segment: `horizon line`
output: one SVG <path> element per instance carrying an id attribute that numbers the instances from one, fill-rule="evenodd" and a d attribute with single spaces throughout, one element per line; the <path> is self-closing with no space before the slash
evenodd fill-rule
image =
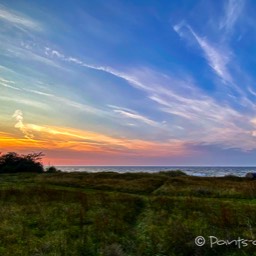
<path id="1" fill-rule="evenodd" d="M 44 165 L 47 166 L 51 166 L 68 167 L 255 167 L 256 169 L 256 165 Z"/>

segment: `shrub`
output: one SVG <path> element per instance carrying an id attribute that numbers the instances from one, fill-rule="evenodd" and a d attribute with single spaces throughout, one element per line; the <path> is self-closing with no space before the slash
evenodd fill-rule
<path id="1" fill-rule="evenodd" d="M 14 152 L 9 152 L 6 154 L 4 154 L 0 156 L 0 173 L 10 173 L 29 172 L 40 173 L 44 172 L 42 163 L 40 162 L 43 155 L 42 152 L 38 153 L 34 153 L 26 155 L 20 155 Z"/>
<path id="2" fill-rule="evenodd" d="M 60 170 L 58 170 L 55 166 L 51 166 L 46 168 L 46 173 L 58 173 L 62 171 Z"/>

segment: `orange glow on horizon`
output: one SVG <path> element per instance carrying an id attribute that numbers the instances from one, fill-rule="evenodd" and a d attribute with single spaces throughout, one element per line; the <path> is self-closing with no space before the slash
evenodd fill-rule
<path id="1" fill-rule="evenodd" d="M 115 159 L 126 157 L 162 157 L 187 155 L 188 151 L 184 142 L 176 140 L 172 140 L 163 143 L 136 139 L 122 138 L 118 138 L 98 133 L 70 128 L 50 126 L 41 126 L 33 124 L 27 124 L 24 126 L 27 132 L 34 135 L 32 138 L 26 138 L 11 134 L 0 132 L 0 145 L 1 151 L 7 152 L 12 151 L 24 152 L 33 151 L 52 151 L 50 152 L 59 151 L 65 152 L 62 158 L 62 161 L 64 157 L 65 162 L 73 162 L 73 158 L 68 156 L 72 152 L 77 152 L 80 156 L 83 152 L 87 154 L 90 153 L 90 156 L 93 160 L 95 155 L 95 161 L 104 163 L 102 161 L 108 162 L 108 158 Z M 45 162 L 52 158 L 48 156 Z"/>

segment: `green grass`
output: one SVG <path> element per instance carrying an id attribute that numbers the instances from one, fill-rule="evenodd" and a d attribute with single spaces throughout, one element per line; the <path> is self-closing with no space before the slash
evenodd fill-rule
<path id="1" fill-rule="evenodd" d="M 145 173 L 129 173 L 121 174 L 110 172 L 106 173 L 94 173 L 12 174 L 0 174 L 0 255 L 10 256 L 43 255 L 130 256 L 229 255 L 254 255 L 256 247 L 252 245 L 239 249 L 235 246 L 216 246 L 210 248 L 208 236 L 215 236 L 223 240 L 231 240 L 239 238 L 256 240 L 256 181 L 235 177 L 212 178 L 184 176 L 181 172 L 162 172 L 153 174 Z M 195 246 L 194 239 L 200 235 L 206 237 L 206 245 L 202 247 Z"/>

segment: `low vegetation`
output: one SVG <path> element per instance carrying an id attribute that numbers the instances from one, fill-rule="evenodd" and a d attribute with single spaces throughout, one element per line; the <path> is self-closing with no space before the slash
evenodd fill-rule
<path id="1" fill-rule="evenodd" d="M 250 243 L 240 248 L 234 242 L 230 245 L 224 245 L 223 241 L 231 241 L 239 238 L 251 240 L 256 240 L 256 181 L 232 176 L 217 178 L 188 176 L 180 171 L 175 171 L 152 173 L 125 173 L 121 174 L 113 172 L 95 173 L 63 173 L 54 168 L 49 167 L 46 172 L 4 172 L 0 176 L 0 218 L 0 255 L 10 256 L 43 255 L 129 256 L 135 256 L 232 255 L 254 255 L 256 247 Z M 195 239 L 198 235 L 206 238 L 206 244 L 200 247 L 195 245 Z M 209 237 L 214 236 L 222 241 L 219 245 L 215 244 L 211 247 Z"/>
<path id="2" fill-rule="evenodd" d="M 256 185 L 255 181 L 242 178 L 235 179 L 230 177 L 216 178 L 206 178 L 183 175 L 179 172 L 173 174 L 162 172 L 153 174 L 145 173 L 128 173 L 120 174 L 111 172 L 105 173 L 17 173 L 0 175 L 0 205 L 1 209 L 0 236 L 0 255 L 65 255 L 120 256 L 209 255 L 252 255 L 256 248 L 252 245 L 240 248 L 234 245 L 226 246 L 215 246 L 211 249 L 207 237 L 214 236 L 224 240 L 231 240 L 240 237 L 246 239 L 255 239 L 256 229 Z M 201 247 L 195 246 L 194 239 L 200 235 L 206 237 L 206 245 Z"/>

